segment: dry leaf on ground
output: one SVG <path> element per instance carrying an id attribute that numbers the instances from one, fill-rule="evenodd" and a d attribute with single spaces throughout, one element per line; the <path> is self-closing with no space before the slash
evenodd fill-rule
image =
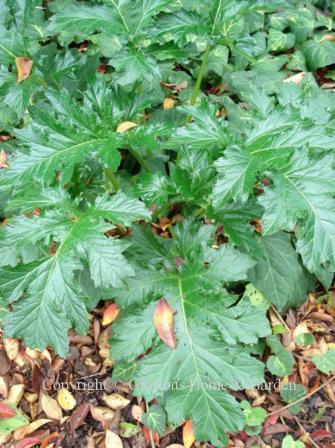
<path id="1" fill-rule="evenodd" d="M 76 401 L 73 395 L 66 389 L 60 389 L 57 394 L 57 401 L 59 405 L 62 409 L 66 411 L 70 411 L 74 409 L 76 405 Z"/>
<path id="2" fill-rule="evenodd" d="M 154 325 L 157 332 L 160 338 L 167 346 L 174 349 L 176 345 L 176 341 L 174 333 L 173 318 L 173 311 L 171 307 L 167 301 L 163 297 L 157 304 L 154 311 Z"/>
<path id="3" fill-rule="evenodd" d="M 91 414 L 94 419 L 103 423 L 108 422 L 112 420 L 114 416 L 114 411 L 109 408 L 100 406 L 96 406 L 92 405 L 90 410 Z"/>
<path id="4" fill-rule="evenodd" d="M 129 130 L 133 128 L 139 126 L 135 123 L 130 121 L 126 121 L 121 123 L 117 126 L 117 128 L 116 132 L 120 133 L 124 133 Z"/>
<path id="5" fill-rule="evenodd" d="M 31 58 L 25 57 L 17 57 L 15 60 L 18 72 L 17 81 L 19 83 L 25 80 L 29 77 L 32 67 L 33 62 Z"/>
<path id="6" fill-rule="evenodd" d="M 123 448 L 123 444 L 121 439 L 118 435 L 113 432 L 109 430 L 107 430 L 106 433 L 105 444 L 106 448 Z"/>
<path id="7" fill-rule="evenodd" d="M 41 405 L 42 409 L 48 418 L 52 419 L 53 420 L 61 420 L 63 416 L 62 411 L 56 400 L 49 396 L 43 393 L 41 395 Z"/>
<path id="8" fill-rule="evenodd" d="M 114 410 L 118 409 L 122 409 L 126 407 L 130 402 L 131 401 L 127 399 L 121 395 L 117 393 L 114 393 L 110 395 L 104 395 L 103 398 L 104 402 L 112 409 Z"/>
<path id="9" fill-rule="evenodd" d="M 193 431 L 193 429 L 192 420 L 188 420 L 184 423 L 183 428 L 183 430 L 182 434 L 183 438 L 183 443 L 185 447 L 186 448 L 190 448 L 193 444 L 195 441 L 195 437 Z"/>
<path id="10" fill-rule="evenodd" d="M 14 439 L 16 440 L 20 440 L 27 436 L 28 435 L 34 432 L 41 427 L 46 424 L 52 422 L 52 420 L 48 419 L 40 419 L 33 422 L 28 425 L 18 429 L 14 432 Z"/>

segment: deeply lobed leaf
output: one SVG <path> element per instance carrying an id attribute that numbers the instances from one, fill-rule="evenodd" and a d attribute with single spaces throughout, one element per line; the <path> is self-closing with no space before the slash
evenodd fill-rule
<path id="1" fill-rule="evenodd" d="M 197 439 L 221 446 L 228 442 L 226 432 L 242 430 L 246 413 L 228 390 L 252 387 L 263 381 L 264 365 L 258 360 L 264 336 L 271 352 L 265 365 L 274 376 L 290 376 L 294 358 L 272 334 L 265 313 L 271 303 L 280 311 L 300 305 L 318 280 L 330 288 L 335 270 L 334 187 L 334 100 L 328 84 L 334 77 L 334 25 L 330 2 L 231 0 L 184 1 L 146 0 L 24 2 L 16 0 L 0 0 L 2 14 L 0 18 L 0 137 L 1 269 L 0 323 L 8 337 L 22 337 L 31 348 L 51 346 L 63 357 L 68 353 L 67 333 L 71 327 L 84 335 L 88 326 L 88 313 L 103 297 L 117 302 L 120 312 L 113 326 L 112 355 L 115 359 L 114 376 L 135 383 L 135 393 L 155 402 L 144 417 L 146 426 L 163 435 L 165 428 L 191 418 Z M 159 303 L 165 303 L 169 318 L 165 324 L 169 338 L 164 337 L 153 316 L 160 310 Z M 332 354 L 316 360 L 326 373 L 331 370 Z M 18 61 L 29 60 L 29 69 L 23 79 Z"/>

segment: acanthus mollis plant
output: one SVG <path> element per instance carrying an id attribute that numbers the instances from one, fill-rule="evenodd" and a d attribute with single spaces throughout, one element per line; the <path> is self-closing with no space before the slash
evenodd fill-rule
<path id="1" fill-rule="evenodd" d="M 213 247 L 215 227 L 188 219 L 173 228 L 173 238 L 165 240 L 154 235 L 149 228 L 135 227 L 131 252 L 135 268 L 135 275 L 126 288 L 118 289 L 115 293 L 118 305 L 125 310 L 113 326 L 112 347 L 111 356 L 118 361 L 114 374 L 117 379 L 132 379 L 135 383 L 134 392 L 149 401 L 156 399 L 164 406 L 171 424 L 180 425 L 186 418 L 192 418 L 197 440 L 209 440 L 217 447 L 228 442 L 225 431 L 235 432 L 243 428 L 244 417 L 238 403 L 226 389 L 238 390 L 253 387 L 263 382 L 264 365 L 252 355 L 256 352 L 255 345 L 259 339 L 271 334 L 265 311 L 252 306 L 248 298 L 238 302 L 238 296 L 228 292 L 224 287 L 246 278 L 249 270 L 255 263 L 250 256 L 239 251 L 229 244 Z M 158 314 L 156 328 L 162 326 L 166 328 L 164 312 L 159 309 L 163 301 L 173 315 L 173 340 L 160 341 L 152 321 L 156 308 Z"/>
<path id="2" fill-rule="evenodd" d="M 47 12 L 39 0 L 31 2 L 2 1 L 0 52 L 1 62 L 0 92 L 1 158 L 1 269 L 0 323 L 7 337 L 21 337 L 32 348 L 52 347 L 63 358 L 68 352 L 67 332 L 72 327 L 84 335 L 88 327 L 88 312 L 102 299 L 114 299 L 121 311 L 112 326 L 111 355 L 116 361 L 113 377 L 134 382 L 135 393 L 156 402 L 144 419 L 153 430 L 164 431 L 153 423 L 155 412 L 172 426 L 192 418 L 196 438 L 222 447 L 227 441 L 226 433 L 243 429 L 244 415 L 232 391 L 253 387 L 264 381 L 264 364 L 260 360 L 265 339 L 272 353 L 266 365 L 274 375 L 289 375 L 294 362 L 272 333 L 263 307 L 256 306 L 251 293 L 257 288 L 279 312 L 302 303 L 318 281 L 330 288 L 335 268 L 334 163 L 334 104 L 332 94 L 319 88 L 310 70 L 334 63 L 331 11 L 321 16 L 316 6 L 300 2 L 230 1 L 174 2 L 158 0 L 76 2 L 72 0 L 49 2 Z M 165 233 L 155 232 L 162 217 L 168 223 Z M 165 312 L 170 323 L 163 337 L 161 319 Z"/>

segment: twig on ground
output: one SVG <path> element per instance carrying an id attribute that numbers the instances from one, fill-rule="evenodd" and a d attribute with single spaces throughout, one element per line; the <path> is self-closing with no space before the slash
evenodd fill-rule
<path id="1" fill-rule="evenodd" d="M 333 375 L 328 381 L 324 383 L 316 389 L 311 392 L 305 396 L 300 398 L 289 404 L 279 409 L 268 414 L 268 417 L 272 415 L 274 415 L 281 412 L 286 409 L 290 408 L 290 407 L 295 405 L 303 401 L 304 401 L 312 396 L 317 392 L 323 389 L 326 385 L 331 383 L 334 379 L 335 381 L 335 375 Z"/>
<path id="2" fill-rule="evenodd" d="M 271 305 L 271 308 L 274 313 L 278 319 L 285 327 L 287 331 L 290 331 L 290 329 L 284 320 L 281 315 L 278 311 L 274 305 Z"/>
<path id="3" fill-rule="evenodd" d="M 317 443 L 313 441 L 306 430 L 305 429 L 299 420 L 295 415 L 294 418 L 300 429 L 303 434 L 307 435 L 308 438 L 311 443 L 314 447 L 315 448 L 320 448 L 319 445 L 315 444 Z"/>

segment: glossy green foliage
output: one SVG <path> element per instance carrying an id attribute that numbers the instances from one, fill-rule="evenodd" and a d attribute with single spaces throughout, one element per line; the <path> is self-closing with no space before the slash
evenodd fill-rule
<path id="1" fill-rule="evenodd" d="M 294 360 L 272 333 L 265 313 L 270 304 L 281 311 L 300 305 L 318 281 L 330 288 L 335 270 L 335 185 L 334 181 L 335 115 L 334 94 L 325 87 L 334 77 L 335 50 L 334 13 L 331 1 L 233 0 L 176 1 L 152 0 L 40 1 L 0 0 L 0 199 L 2 224 L 0 231 L 0 323 L 7 337 L 23 338 L 28 345 L 41 350 L 50 345 L 63 358 L 68 354 L 68 332 L 71 327 L 83 335 L 89 327 L 88 313 L 102 298 L 115 300 L 122 312 L 113 324 L 112 355 L 116 362 L 114 376 L 134 381 L 135 393 L 153 402 L 143 418 L 147 427 L 163 435 L 165 428 L 191 418 L 196 438 L 219 447 L 227 442 L 226 432 L 240 431 L 247 422 L 250 431 L 257 431 L 258 421 L 228 392 L 256 386 L 264 381 L 264 365 L 258 358 L 263 337 L 271 351 L 265 366 L 276 376 L 289 376 Z M 174 311 L 175 348 L 171 349 L 160 340 L 152 321 L 155 307 L 163 296 Z M 332 371 L 333 352 L 314 361 L 325 374 Z M 25 58 L 31 67 L 22 78 L 17 58 Z"/>

